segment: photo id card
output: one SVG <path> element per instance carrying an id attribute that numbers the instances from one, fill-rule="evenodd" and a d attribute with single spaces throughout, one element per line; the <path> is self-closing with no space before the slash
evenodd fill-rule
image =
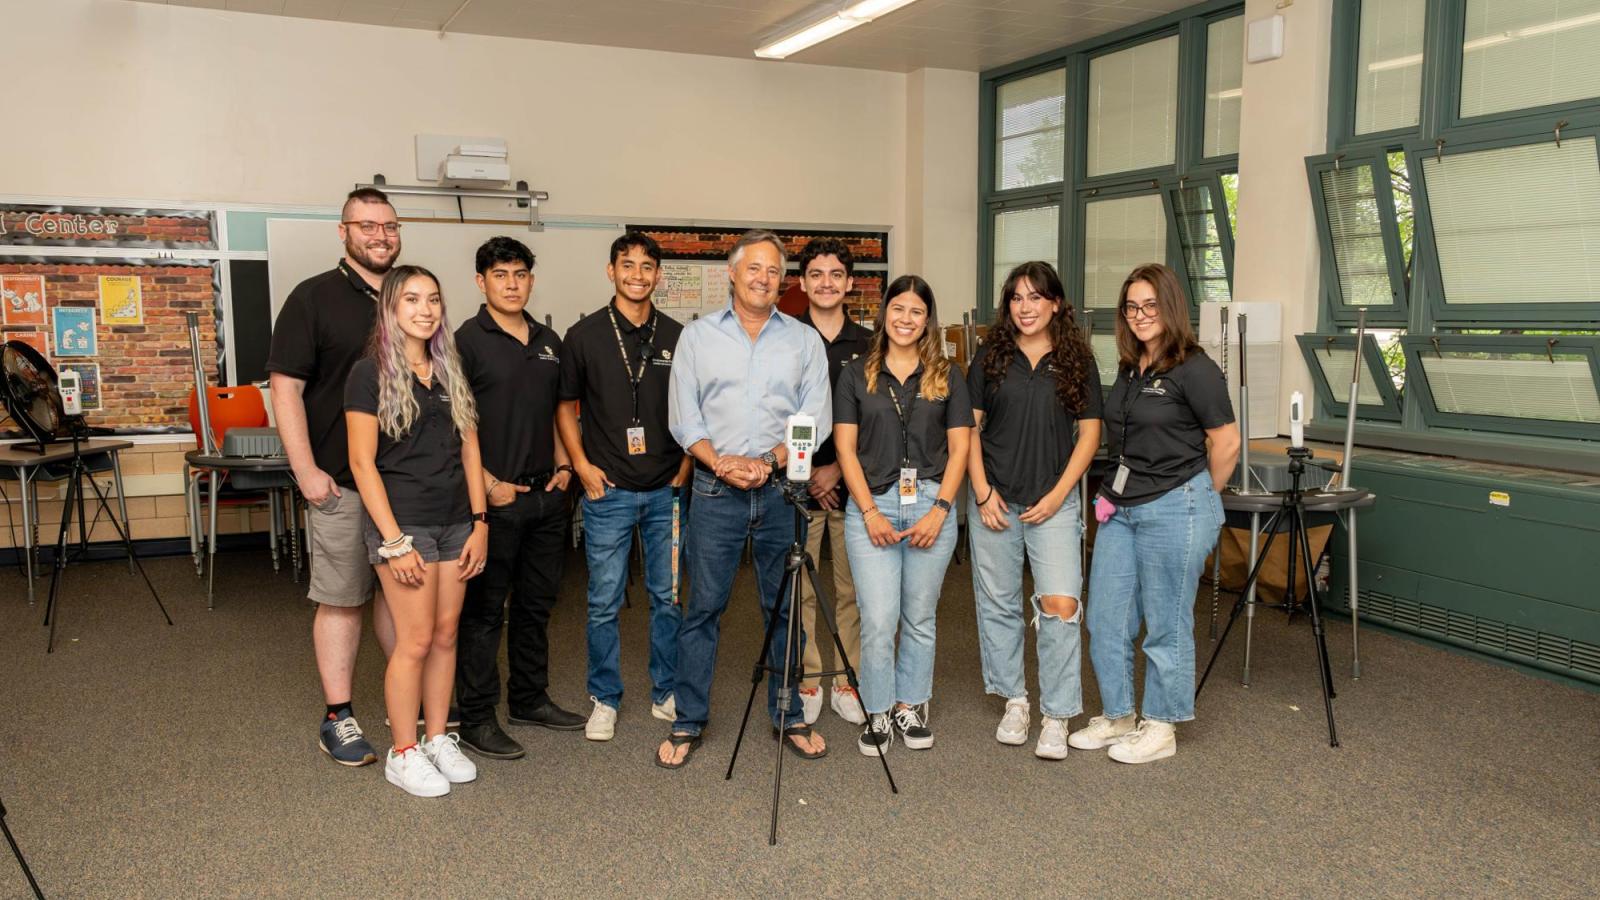
<path id="1" fill-rule="evenodd" d="M 645 432 L 643 426 L 633 426 L 626 429 L 627 449 L 628 455 L 642 455 L 646 453 Z"/>
<path id="2" fill-rule="evenodd" d="M 1112 488 L 1112 492 L 1120 496 L 1124 490 L 1130 471 L 1125 464 L 1119 464 L 1115 472 Z"/>
<path id="3" fill-rule="evenodd" d="M 917 499 L 917 470 L 913 468 L 901 468 L 899 477 L 898 486 L 899 501 L 901 505 L 913 505 Z"/>

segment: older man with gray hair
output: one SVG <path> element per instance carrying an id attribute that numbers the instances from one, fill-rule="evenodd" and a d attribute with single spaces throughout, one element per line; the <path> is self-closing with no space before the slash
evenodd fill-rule
<path id="1" fill-rule="evenodd" d="M 825 742 L 805 724 L 796 691 L 780 706 L 779 693 L 790 603 L 779 604 L 787 548 L 795 539 L 793 516 L 778 487 L 786 461 L 785 428 L 788 416 L 802 412 L 817 419 L 819 443 L 831 431 L 831 406 L 825 347 L 815 330 L 776 310 L 785 277 L 785 246 L 773 232 L 756 230 L 742 235 L 729 255 L 730 306 L 686 326 L 679 340 L 670 381 L 668 422 L 673 437 L 694 458 L 693 497 L 689 507 L 689 576 L 693 587 L 680 629 L 676 694 L 677 717 L 669 737 L 658 748 L 656 764 L 673 770 L 686 764 L 699 744 L 707 719 L 720 627 L 747 537 L 752 543 L 764 624 L 777 617 L 769 657 L 768 705 L 774 729 L 796 754 L 812 760 L 826 754 Z"/>

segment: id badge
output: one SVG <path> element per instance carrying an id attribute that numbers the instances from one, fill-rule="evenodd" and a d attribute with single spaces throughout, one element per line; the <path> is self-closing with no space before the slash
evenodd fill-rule
<path id="1" fill-rule="evenodd" d="M 1115 472 L 1112 487 L 1112 492 L 1120 496 L 1124 490 L 1130 471 L 1125 464 L 1119 464 Z"/>
<path id="2" fill-rule="evenodd" d="M 643 426 L 633 426 L 626 429 L 627 449 L 628 455 L 642 455 L 646 453 L 645 432 Z"/>
<path id="3" fill-rule="evenodd" d="M 917 497 L 917 470 L 913 468 L 901 468 L 899 477 L 898 486 L 899 501 L 902 506 L 915 504 Z"/>

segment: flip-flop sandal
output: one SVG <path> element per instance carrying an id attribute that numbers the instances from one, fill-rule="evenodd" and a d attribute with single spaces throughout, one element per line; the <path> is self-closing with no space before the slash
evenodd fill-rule
<path id="1" fill-rule="evenodd" d="M 689 746 L 689 751 L 676 763 L 663 762 L 659 755 L 659 746 L 653 757 L 655 764 L 660 767 L 667 769 L 679 769 L 688 763 L 702 742 L 702 735 L 669 734 L 667 741 L 672 745 L 675 756 L 678 747 Z"/>
<path id="2" fill-rule="evenodd" d="M 796 755 L 804 759 L 812 760 L 819 759 L 827 755 L 828 750 L 825 746 L 821 752 L 808 752 L 788 738 L 795 736 L 810 738 L 814 729 L 809 725 L 797 724 L 788 727 L 781 732 L 776 728 L 772 729 L 775 739 L 781 740 L 788 749 Z"/>

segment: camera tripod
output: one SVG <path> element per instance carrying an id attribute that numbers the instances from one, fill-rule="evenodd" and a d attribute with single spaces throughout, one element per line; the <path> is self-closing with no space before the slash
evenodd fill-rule
<path id="1" fill-rule="evenodd" d="M 68 535 L 75 511 L 79 521 L 80 553 L 87 553 L 88 525 L 85 519 L 82 483 L 87 479 L 99 503 L 99 512 L 103 512 L 116 531 L 123 545 L 131 571 L 136 570 L 146 585 L 168 625 L 173 623 L 157 591 L 137 557 L 124 523 L 119 522 L 111 510 L 106 496 L 85 463 L 81 450 L 78 426 L 82 421 L 74 423 L 71 429 L 73 450 L 55 552 L 44 622 L 50 628 L 46 653 L 52 653 L 59 615 L 57 607 L 61 582 L 68 560 L 67 549 Z"/>
<path id="2" fill-rule="evenodd" d="M 841 642 L 832 604 L 820 585 L 815 562 L 805 548 L 809 522 L 804 482 L 785 481 L 781 488 L 783 498 L 794 508 L 795 536 L 787 553 L 783 583 L 773 612 L 768 621 L 763 642 L 752 671 L 750 693 L 725 778 L 730 781 L 757 694 L 766 675 L 780 675 L 782 680 L 777 696 L 778 708 L 784 711 L 784 725 L 788 726 L 787 710 L 800 682 L 809 675 L 820 678 L 843 674 L 860 696 L 858 678 Z M 840 669 L 805 673 L 799 649 L 802 631 L 794 600 L 802 595 L 802 578 L 808 578 L 817 599 L 817 607 L 831 634 Z M 780 728 L 774 774 L 769 846 L 777 844 L 777 835 L 782 773 L 788 735 Z M 781 669 L 775 669 L 767 662 L 779 615 L 788 609 L 784 656 Z M 892 793 L 898 793 L 884 751 L 878 754 Z"/>
<path id="3" fill-rule="evenodd" d="M 6 809 L 2 798 L 0 800 L 0 828 L 10 846 L 11 850 L 24 874 L 35 898 L 43 900 L 44 896 L 20 848 L 6 823 Z"/>
<path id="4" fill-rule="evenodd" d="M 1288 471 L 1291 479 L 1290 489 L 1286 492 L 1245 495 L 1276 506 L 1264 527 L 1267 538 L 1233 606 L 1227 623 L 1196 687 L 1197 699 L 1230 633 L 1245 606 L 1259 602 L 1252 599 L 1272 544 L 1280 530 L 1280 524 L 1286 524 L 1289 543 L 1285 592 L 1285 602 L 1293 609 L 1298 554 L 1301 558 L 1308 591 L 1308 610 L 1317 653 L 1319 672 L 1331 747 L 1339 747 L 1332 701 L 1337 696 L 1333 688 L 1326 641 L 1315 584 L 1315 560 L 1311 552 L 1307 529 L 1305 493 L 1301 487 L 1307 461 L 1313 457 L 1312 450 L 1304 447 L 1290 447 Z M 1349 502 L 1366 493 L 1351 490 Z"/>

